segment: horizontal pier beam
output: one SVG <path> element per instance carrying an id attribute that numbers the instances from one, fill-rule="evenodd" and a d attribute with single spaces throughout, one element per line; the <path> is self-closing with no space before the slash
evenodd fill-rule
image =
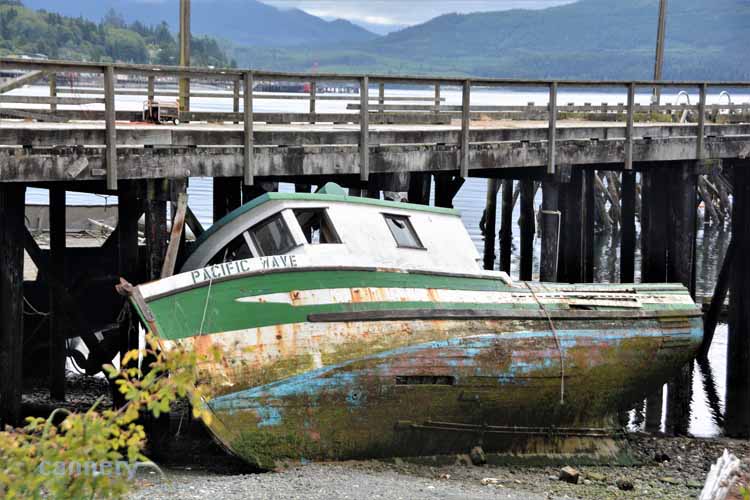
<path id="1" fill-rule="evenodd" d="M 242 176 L 244 161 L 243 148 L 229 146 L 225 147 L 117 147 L 117 179 L 179 178 L 201 176 Z M 0 182 L 27 182 L 103 180 L 106 173 L 105 147 L 92 147 L 43 148 L 0 147 Z M 336 175 L 359 174 L 360 154 L 356 145 L 311 146 L 307 147 L 269 147 L 256 144 L 254 148 L 255 174 L 260 177 L 277 176 Z M 458 145 L 412 144 L 370 146 L 370 173 L 390 173 L 412 171 L 449 171 L 458 169 L 460 150 Z M 470 175 L 487 176 L 487 170 L 494 170 L 493 176 L 508 168 L 530 168 L 547 166 L 547 142 L 509 143 L 471 144 L 469 152 Z M 610 165 L 614 171 L 622 168 L 625 139 L 600 141 L 580 140 L 558 142 L 557 160 L 560 164 L 597 165 L 598 170 Z M 696 138 L 673 138 L 634 142 L 634 161 L 639 162 L 657 162 L 695 159 Z M 750 154 L 750 136 L 706 138 L 705 149 L 709 158 L 742 158 Z"/>
<path id="2" fill-rule="evenodd" d="M 243 125 L 213 125 L 209 124 L 150 126 L 117 124 L 116 133 L 117 146 L 242 146 L 245 142 Z M 24 146 L 29 147 L 54 146 L 104 145 L 106 136 L 104 124 L 48 124 L 17 123 L 10 125 L 0 123 L 0 146 Z M 354 125 L 328 126 L 330 125 L 255 125 L 253 132 L 255 146 L 358 145 L 360 140 L 360 128 Z M 459 144 L 462 128 L 455 126 L 427 126 L 421 128 L 384 125 L 369 130 L 370 145 L 424 145 Z M 469 142 L 473 148 L 479 143 L 525 142 L 529 144 L 548 141 L 549 129 L 545 126 L 518 128 L 473 128 L 469 134 Z M 558 126 L 555 139 L 564 148 L 566 140 L 597 141 L 625 140 L 627 127 L 623 124 L 610 126 Z M 658 148 L 658 140 L 671 138 L 687 140 L 696 138 L 696 126 L 688 124 L 661 126 L 636 126 L 633 141 L 645 144 L 652 142 Z M 750 137 L 750 125 L 746 124 L 729 125 L 705 125 L 706 142 L 743 136 Z M 689 155 L 681 159 L 696 159 L 696 146 Z M 308 122 L 309 114 L 302 112 L 304 122 Z M 618 161 L 624 161 L 624 149 Z M 746 152 L 750 156 L 750 144 Z M 707 159 L 712 157 L 707 150 Z"/>

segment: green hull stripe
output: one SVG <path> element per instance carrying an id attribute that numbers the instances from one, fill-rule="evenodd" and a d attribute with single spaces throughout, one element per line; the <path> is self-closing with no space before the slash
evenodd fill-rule
<path id="1" fill-rule="evenodd" d="M 282 324 L 307 322 L 309 314 L 340 313 L 389 310 L 428 309 L 461 309 L 508 310 L 517 309 L 538 310 L 537 304 L 480 303 L 390 302 L 340 303 L 296 306 L 280 303 L 260 303 L 236 302 L 236 298 L 302 290 L 369 287 L 428 288 L 481 291 L 512 291 L 523 294 L 522 290 L 512 289 L 501 281 L 458 277 L 382 272 L 341 271 L 303 272 L 278 273 L 245 277 L 214 284 L 209 287 L 197 288 L 150 301 L 149 305 L 155 317 L 160 336 L 172 340 L 203 334 L 209 334 Z M 658 309 L 676 309 L 682 306 L 669 306 Z M 547 309 L 554 309 L 555 305 L 547 305 Z"/>

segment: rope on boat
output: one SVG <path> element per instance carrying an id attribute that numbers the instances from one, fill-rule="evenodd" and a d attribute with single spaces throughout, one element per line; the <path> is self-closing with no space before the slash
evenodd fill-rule
<path id="1" fill-rule="evenodd" d="M 564 381 L 565 377 L 564 358 L 564 352 L 552 319 L 542 302 L 541 302 L 531 286 L 528 282 L 524 282 L 547 319 L 553 335 L 560 357 L 561 374 L 560 395 L 560 404 L 564 405 L 564 396 L 565 388 Z"/>
<path id="2" fill-rule="evenodd" d="M 207 309 L 209 301 L 212 285 L 213 278 L 209 278 L 208 288 L 203 312 L 202 319 L 198 335 L 202 335 L 206 317 Z"/>

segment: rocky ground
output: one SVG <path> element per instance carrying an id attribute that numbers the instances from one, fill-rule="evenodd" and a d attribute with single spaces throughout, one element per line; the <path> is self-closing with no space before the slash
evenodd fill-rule
<path id="1" fill-rule="evenodd" d="M 750 442 L 718 438 L 714 439 L 670 438 L 631 434 L 629 441 L 634 455 L 642 465 L 629 467 L 611 466 L 579 467 L 579 483 L 573 484 L 559 480 L 560 467 L 507 467 L 456 465 L 434 467 L 413 464 L 398 460 L 393 463 L 375 461 L 311 464 L 293 467 L 277 472 L 249 473 L 239 465 L 197 463 L 189 465 L 167 460 L 163 477 L 151 470 L 139 473 L 138 486 L 132 497 L 137 499 L 218 498 L 302 498 L 330 500 L 369 497 L 374 498 L 443 499 L 466 498 L 553 499 L 573 498 L 586 499 L 684 499 L 697 497 L 710 466 L 726 448 L 742 459 L 745 472 L 750 469 Z M 734 499 L 743 499 L 736 486 Z"/>

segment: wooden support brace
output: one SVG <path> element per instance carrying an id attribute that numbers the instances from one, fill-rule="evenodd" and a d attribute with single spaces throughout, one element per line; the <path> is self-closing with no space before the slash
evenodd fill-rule
<path id="1" fill-rule="evenodd" d="M 174 275 L 179 250 L 185 223 L 187 207 L 187 192 L 180 192 L 178 195 L 175 214 L 173 218 L 171 234 L 161 273 L 161 278 L 166 278 Z"/>

